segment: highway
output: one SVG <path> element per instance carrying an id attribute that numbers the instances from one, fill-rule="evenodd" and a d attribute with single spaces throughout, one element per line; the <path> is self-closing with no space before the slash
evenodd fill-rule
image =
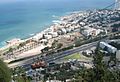
<path id="1" fill-rule="evenodd" d="M 65 51 L 61 53 L 56 54 L 58 55 L 53 55 L 52 57 L 44 59 L 46 60 L 44 61 L 47 61 L 49 63 L 56 60 L 64 57 L 78 52 L 83 51 L 84 51 L 91 48 L 96 46 L 97 44 L 97 42 L 92 42 L 94 43 L 86 44 L 84 45 L 70 50 Z"/>
<path id="2" fill-rule="evenodd" d="M 53 55 L 42 57 L 42 59 L 43 59 L 48 63 L 52 62 L 56 60 L 64 57 L 72 54 L 75 53 L 89 49 L 96 46 L 98 42 L 97 40 L 96 42 L 94 42 L 80 46 L 81 47 L 75 47 L 72 49 L 61 52 L 53 54 Z M 11 68 L 13 68 L 18 66 L 29 65 L 33 63 L 35 61 L 32 59 L 40 58 L 41 55 L 34 57 L 27 59 L 26 59 L 22 61 L 17 62 L 7 65 Z"/>

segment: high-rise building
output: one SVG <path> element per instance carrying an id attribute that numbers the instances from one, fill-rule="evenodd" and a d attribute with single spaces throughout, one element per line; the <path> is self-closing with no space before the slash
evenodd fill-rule
<path id="1" fill-rule="evenodd" d="M 120 0 L 115 0 L 115 8 L 116 10 L 120 10 Z"/>

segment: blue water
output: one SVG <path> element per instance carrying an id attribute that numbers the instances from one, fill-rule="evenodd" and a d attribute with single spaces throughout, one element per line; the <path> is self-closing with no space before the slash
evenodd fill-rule
<path id="1" fill-rule="evenodd" d="M 3 2 L 0 0 L 0 47 L 4 45 L 5 41 L 9 40 L 13 38 L 25 38 L 30 36 L 30 34 L 31 34 L 42 31 L 44 29 L 49 25 L 53 22 L 52 21 L 56 19 L 56 18 L 53 17 L 53 15 L 58 16 L 62 16 L 66 14 L 68 12 L 76 11 L 80 10 L 97 9 L 103 8 L 112 3 L 113 3 L 114 0 L 21 0 L 23 1 L 17 0 L 13 0 L 9 1 L 6 0 Z"/>

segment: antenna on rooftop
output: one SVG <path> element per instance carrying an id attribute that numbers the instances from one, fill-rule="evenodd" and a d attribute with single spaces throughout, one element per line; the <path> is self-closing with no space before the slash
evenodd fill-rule
<path id="1" fill-rule="evenodd" d="M 115 8 L 116 10 L 120 10 L 120 0 L 115 0 Z"/>

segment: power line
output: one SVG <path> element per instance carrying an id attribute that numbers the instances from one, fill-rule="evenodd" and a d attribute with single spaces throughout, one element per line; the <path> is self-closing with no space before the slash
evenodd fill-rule
<path id="1" fill-rule="evenodd" d="M 88 18 L 96 14 L 98 12 L 95 12 L 86 17 L 78 21 L 78 23 L 83 21 Z M 119 2 L 115 2 L 101 9 L 102 10 L 108 9 L 108 8 L 113 6 L 117 3 Z"/>

